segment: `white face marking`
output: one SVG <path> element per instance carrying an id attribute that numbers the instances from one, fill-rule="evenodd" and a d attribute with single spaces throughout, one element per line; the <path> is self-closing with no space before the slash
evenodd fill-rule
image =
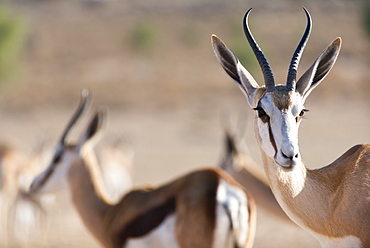
<path id="1" fill-rule="evenodd" d="M 54 193 L 58 191 L 63 190 L 68 188 L 67 174 L 72 163 L 73 158 L 73 154 L 67 151 L 64 151 L 62 147 L 58 147 L 52 161 L 50 165 L 32 181 L 30 188 L 30 192 L 33 194 L 41 194 Z M 61 156 L 58 158 L 56 157 Z"/>
<path id="2" fill-rule="evenodd" d="M 133 238 L 128 241 L 125 248 L 149 248 L 153 247 L 174 248 L 179 248 L 175 235 L 175 227 L 176 217 L 172 214 L 165 219 L 158 228 L 155 229 L 148 234 L 140 238 Z"/>
<path id="3" fill-rule="evenodd" d="M 279 108 L 275 105 L 273 92 L 266 94 L 260 101 L 260 106 L 265 112 L 267 116 L 265 119 L 258 117 L 257 126 L 262 149 L 267 155 L 275 161 L 275 163 L 283 167 L 289 168 L 292 166 L 301 162 L 298 143 L 298 130 L 300 121 L 300 117 L 299 115 L 303 109 L 303 103 L 299 94 L 294 92 L 288 94 L 291 96 L 289 97 L 291 104 L 285 108 Z"/>
<path id="4" fill-rule="evenodd" d="M 261 146 L 263 150 L 269 157 L 274 158 L 276 153 L 275 149 L 271 142 L 270 137 L 268 123 L 265 123 L 259 120 L 257 123 L 258 127 L 260 140 L 261 142 Z M 258 118 L 257 116 L 256 118 Z"/>

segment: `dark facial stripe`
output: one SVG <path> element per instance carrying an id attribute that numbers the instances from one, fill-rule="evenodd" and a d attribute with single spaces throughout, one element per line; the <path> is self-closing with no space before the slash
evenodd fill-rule
<path id="1" fill-rule="evenodd" d="M 271 128 L 270 121 L 270 119 L 267 124 L 268 125 L 269 133 L 269 138 L 272 145 L 275 150 L 275 153 L 277 153 L 277 148 L 273 133 Z"/>
<path id="2" fill-rule="evenodd" d="M 257 111 L 258 116 L 263 123 L 267 123 L 268 122 L 270 118 L 262 107 L 261 105 L 261 101 L 259 101 L 257 107 L 253 109 Z"/>
<path id="3" fill-rule="evenodd" d="M 261 105 L 261 99 L 258 103 L 257 108 L 254 109 L 257 111 L 258 111 L 258 115 L 260 119 L 263 123 L 267 123 L 269 131 L 269 138 L 272 145 L 275 150 L 275 154 L 277 152 L 277 148 L 273 133 L 271 127 L 270 122 L 270 118 L 263 109 Z M 261 110 L 264 113 L 262 114 L 261 115 Z"/>

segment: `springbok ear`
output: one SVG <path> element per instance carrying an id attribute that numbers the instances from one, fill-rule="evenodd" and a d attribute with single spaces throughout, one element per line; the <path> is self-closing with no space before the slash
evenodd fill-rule
<path id="1" fill-rule="evenodd" d="M 78 141 L 76 149 L 81 150 L 81 148 L 87 145 L 93 146 L 94 145 L 99 141 L 102 135 L 103 131 L 106 120 L 107 111 L 103 109 L 98 109 L 92 119 L 88 125 L 87 128 L 83 134 Z"/>
<path id="2" fill-rule="evenodd" d="M 219 62 L 224 69 L 228 74 L 238 85 L 246 96 L 249 103 L 251 107 L 255 107 L 254 104 L 254 96 L 256 91 L 259 87 L 256 81 L 251 75 L 241 64 L 237 58 L 228 47 L 224 44 L 222 40 L 217 37 L 216 35 L 212 35 L 211 41 L 214 52 Z"/>
<path id="3" fill-rule="evenodd" d="M 310 93 L 326 76 L 334 65 L 338 56 L 340 50 L 341 44 L 341 38 L 337 38 L 322 52 L 313 64 L 301 77 L 298 81 L 296 85 L 296 89 L 302 96 L 304 100 Z"/>

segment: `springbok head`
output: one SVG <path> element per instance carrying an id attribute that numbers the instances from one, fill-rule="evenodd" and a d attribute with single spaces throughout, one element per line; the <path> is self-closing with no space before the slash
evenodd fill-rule
<path id="1" fill-rule="evenodd" d="M 88 156 L 94 156 L 95 154 L 90 152 L 86 155 L 86 151 L 91 151 L 93 146 L 100 136 L 99 132 L 102 128 L 106 113 L 102 110 L 98 110 L 83 133 L 80 137 L 77 142 L 71 142 L 69 139 L 70 134 L 83 114 L 88 110 L 90 103 L 89 93 L 87 90 L 83 90 L 81 96 L 80 104 L 68 124 L 59 141 L 54 154 L 50 163 L 46 169 L 34 179 L 30 187 L 30 193 L 33 194 L 54 193 L 68 187 L 67 172 L 68 174 L 69 169 L 78 159 L 85 158 Z"/>
<path id="2" fill-rule="evenodd" d="M 246 13 L 243 20 L 243 24 L 246 37 L 257 59 L 262 70 L 265 83 L 265 86 L 259 86 L 255 80 L 251 75 L 241 64 L 229 48 L 216 36 L 212 34 L 212 45 L 216 56 L 219 62 L 232 79 L 236 82 L 245 95 L 250 106 L 255 112 L 257 117 L 256 130 L 257 139 L 264 153 L 274 161 L 280 167 L 287 170 L 291 169 L 297 164 L 301 162 L 301 158 L 298 145 L 298 129 L 302 118 L 306 111 L 304 104 L 307 97 L 316 86 L 322 81 L 332 68 L 337 58 L 341 44 L 341 38 L 335 39 L 318 57 L 309 69 L 297 80 L 296 79 L 298 66 L 301 56 L 310 34 L 312 23 L 310 13 L 304 8 L 307 19 L 307 23 L 305 31 L 293 55 L 289 66 L 286 84 L 278 85 L 275 82 L 274 76 L 267 60 L 251 33 L 248 24 L 248 18 L 251 8 Z"/>

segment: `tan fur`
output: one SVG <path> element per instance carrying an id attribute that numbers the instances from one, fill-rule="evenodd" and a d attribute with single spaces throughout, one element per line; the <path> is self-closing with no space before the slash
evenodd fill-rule
<path id="1" fill-rule="evenodd" d="M 273 100 L 276 107 L 280 110 L 288 109 L 291 105 L 292 103 L 290 94 L 292 93 L 291 91 L 283 90 L 277 90 L 273 92 Z"/>
<path id="2" fill-rule="evenodd" d="M 266 155 L 262 149 L 263 159 L 266 173 L 269 179 L 270 185 L 276 198 L 281 206 L 290 218 L 300 226 L 314 234 L 318 234 L 330 238 L 344 238 L 350 236 L 357 237 L 361 242 L 363 247 L 370 247 L 370 237 L 369 233 L 370 217 L 370 144 L 354 146 L 345 153 L 330 165 L 316 170 L 307 170 L 303 163 L 297 164 L 292 172 L 285 171 L 277 165 L 273 159 Z M 255 131 L 258 142 L 261 142 L 257 122 L 255 126 Z M 279 105 L 281 109 L 288 101 L 280 102 L 274 98 L 274 103 Z M 284 98 L 289 94 L 282 93 Z M 275 96 L 282 95 L 274 92 Z M 256 103 L 260 100 L 256 97 Z"/>
<path id="3" fill-rule="evenodd" d="M 208 169 L 198 170 L 157 188 L 140 188 L 129 191 L 115 204 L 108 201 L 104 188 L 102 176 L 98 166 L 93 147 L 101 133 L 106 114 L 103 109 L 98 110 L 76 144 L 67 144 L 66 138 L 81 116 L 87 110 L 88 92 L 83 91 L 79 107 L 69 122 L 55 153 L 52 161 L 46 170 L 34 179 L 30 187 L 30 193 L 35 194 L 46 191 L 51 190 L 55 189 L 64 178 L 49 176 L 59 168 L 60 173 L 66 172 L 73 202 L 85 225 L 96 238 L 104 247 L 111 248 L 125 247 L 130 240 L 144 238 L 163 224 L 170 217 L 174 217 L 175 224 L 171 232 L 157 234 L 157 238 L 170 242 L 177 242 L 180 248 L 189 248 L 193 247 L 206 248 L 214 248 L 215 233 L 224 232 L 225 239 L 233 241 L 235 247 L 252 248 L 254 238 L 256 214 L 254 200 L 248 192 L 224 172 L 218 169 Z M 222 218 L 228 220 L 227 225 L 218 227 L 220 216 L 218 209 L 222 208 Z M 229 204 L 231 199 L 239 204 Z M 241 221 L 249 221 L 238 227 Z"/>
<path id="4" fill-rule="evenodd" d="M 308 170 L 302 162 L 298 144 L 298 130 L 301 118 L 304 113 L 303 105 L 311 91 L 319 85 L 328 74 L 336 62 L 341 46 L 341 38 L 335 39 L 317 58 L 308 70 L 296 82 L 296 74 L 300 59 L 311 30 L 312 24 L 309 12 L 304 8 L 307 19 L 306 29 L 290 63 L 286 85 L 275 85 L 269 64 L 257 44 L 253 39 L 247 24 L 249 9 L 245 15 L 243 24 L 249 42 L 260 64 L 266 80 L 269 84 L 269 91 L 263 97 L 259 88 L 248 71 L 241 64 L 234 62 L 238 60 L 225 44 L 213 36 L 214 50 L 218 60 L 228 74 L 236 81 L 247 98 L 249 104 L 253 109 L 265 97 L 263 103 L 273 106 L 264 106 L 269 112 L 268 116 L 257 107 L 255 133 L 262 152 L 265 170 L 269 180 L 271 188 L 280 205 L 293 221 L 313 234 L 324 247 L 370 247 L 370 144 L 354 146 L 338 159 L 331 164 L 321 169 L 315 170 Z M 259 121 L 265 123 L 260 125 Z"/>
<path id="5" fill-rule="evenodd" d="M 370 149 L 369 144 L 355 146 L 350 149 L 330 165 L 316 170 L 308 170 L 301 161 L 289 169 L 284 169 L 275 163 L 274 158 L 269 157 L 262 148 L 260 132 L 255 122 L 255 133 L 261 149 L 265 169 L 273 192 L 279 203 L 291 219 L 299 225 L 309 231 L 319 239 L 326 237 L 326 242 L 332 238 L 343 239 L 350 237 L 357 239 L 361 242 L 362 247 L 370 247 Z M 340 47 L 340 39 L 336 39 L 331 46 L 322 53 L 330 63 L 320 65 L 323 74 L 312 80 L 317 80 L 311 87 L 300 92 L 304 94 L 303 102 L 308 94 L 323 78 L 330 70 L 334 63 Z M 279 110 L 289 109 L 293 100 L 293 95 L 299 92 L 289 92 L 282 86 L 277 86 L 272 93 L 273 103 Z M 260 93 L 261 89 L 257 87 L 253 102 L 257 103 L 265 96 Z M 304 76 L 299 85 L 304 86 L 305 77 Z M 309 69 L 306 75 L 312 75 Z M 321 55 L 318 59 L 324 58 Z"/>
<path id="6" fill-rule="evenodd" d="M 240 187 L 233 179 L 226 175 L 222 171 L 215 169 L 208 169 L 196 171 L 173 181 L 158 188 L 145 188 L 133 190 L 127 194 L 115 205 L 109 204 L 101 194 L 101 191 L 102 183 L 97 180 L 92 178 L 93 177 L 91 168 L 96 165 L 87 165 L 84 160 L 76 159 L 72 166 L 68 176 L 72 194 L 73 202 L 81 216 L 84 223 L 91 232 L 101 243 L 105 247 L 121 247 L 129 238 L 128 236 L 131 230 L 127 228 L 138 218 L 157 206 L 165 206 L 173 202 L 176 206 L 174 214 L 176 215 L 176 234 L 180 247 L 212 247 L 214 223 L 214 204 L 212 196 L 215 196 L 220 178 L 222 178 L 232 185 Z M 248 198 L 250 215 L 251 215 L 249 224 L 251 228 L 249 235 L 248 242 L 245 247 L 250 247 L 253 243 L 255 219 L 255 206 L 252 197 L 245 191 Z M 136 230 L 139 226 L 132 228 Z"/>
<path id="7" fill-rule="evenodd" d="M 300 184 L 304 185 L 303 190 L 296 196 L 292 195 L 290 180 L 289 175 L 276 165 L 275 162 L 262 151 L 265 168 L 266 173 L 269 179 L 270 184 L 275 196 L 282 193 L 283 203 L 288 208 L 284 210 L 292 220 L 296 222 L 306 229 L 325 236 L 335 238 L 340 238 L 352 235 L 360 239 L 364 247 L 370 247 L 370 240 L 369 229 L 363 227 L 370 227 L 370 144 L 358 145 L 353 147 L 328 166 L 315 170 L 307 170 L 303 163 L 296 166 L 295 170 L 299 170 L 299 175 L 304 175 L 303 178 L 293 178 Z M 283 99 L 289 95 L 282 92 L 275 91 L 273 96 L 283 96 Z M 284 100 L 285 104 L 276 99 L 275 103 L 282 107 L 289 102 Z M 257 141 L 260 142 L 259 132 L 256 124 L 255 129 Z M 255 102 L 259 101 L 257 95 Z"/>
<path id="8" fill-rule="evenodd" d="M 360 239 L 364 247 L 370 247 L 370 237 L 368 228 L 370 225 L 370 161 L 370 145 L 358 145 L 353 147 L 331 164 L 323 168 L 315 170 L 307 170 L 303 163 L 295 170 L 301 170 L 302 174 L 306 174 L 306 178 L 294 178 L 304 184 L 303 190 L 296 196 L 292 196 L 290 188 L 292 185 L 285 183 L 292 179 L 284 178 L 277 179 L 276 176 L 281 169 L 263 152 L 265 167 L 274 194 L 282 194 L 283 200 L 283 205 L 287 205 L 287 209 L 284 209 L 292 220 L 306 229 L 325 236 L 335 238 L 343 238 L 351 235 Z"/>
<path id="9" fill-rule="evenodd" d="M 316 233 L 329 238 L 344 238 L 350 236 L 357 237 L 361 242 L 363 247 L 370 247 L 370 237 L 369 233 L 370 219 L 370 144 L 354 146 L 350 149 L 330 165 L 316 170 L 307 170 L 303 163 L 296 165 L 295 171 L 296 175 L 293 176 L 283 170 L 269 157 L 262 151 L 265 170 L 274 194 L 278 199 L 280 194 L 281 196 L 279 203 L 291 219 L 299 225 L 311 232 Z M 289 93 L 282 91 L 274 91 L 273 96 L 274 102 L 280 110 L 285 109 L 291 103 L 286 99 L 296 92 Z M 293 189 L 298 185 L 303 185 L 302 191 L 295 195 Z M 257 140 L 260 144 L 261 139 L 259 135 L 258 126 L 256 122 L 255 129 Z M 263 94 L 256 94 L 254 102 L 259 102 Z"/>

